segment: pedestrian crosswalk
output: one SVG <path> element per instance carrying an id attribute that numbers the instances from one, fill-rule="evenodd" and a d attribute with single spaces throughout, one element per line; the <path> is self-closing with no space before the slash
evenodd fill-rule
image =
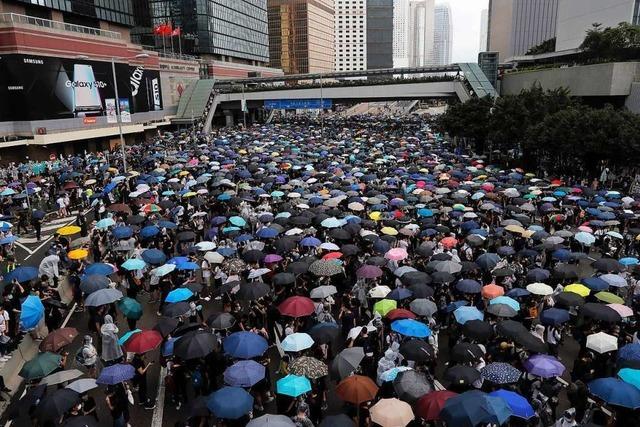
<path id="1" fill-rule="evenodd" d="M 56 230 L 64 226 L 74 223 L 76 216 L 74 215 L 61 218 L 56 218 L 43 224 L 41 228 L 41 238 L 39 241 L 37 238 L 34 230 L 31 229 L 30 232 L 25 235 L 21 235 L 17 242 L 23 245 L 32 245 L 42 241 L 47 240 L 50 236 L 54 235 Z"/>

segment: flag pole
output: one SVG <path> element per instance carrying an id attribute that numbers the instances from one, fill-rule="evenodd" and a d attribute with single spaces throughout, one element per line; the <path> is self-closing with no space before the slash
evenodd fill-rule
<path id="1" fill-rule="evenodd" d="M 181 41 L 181 27 L 180 30 L 178 34 L 179 51 L 180 56 L 182 56 Z"/>

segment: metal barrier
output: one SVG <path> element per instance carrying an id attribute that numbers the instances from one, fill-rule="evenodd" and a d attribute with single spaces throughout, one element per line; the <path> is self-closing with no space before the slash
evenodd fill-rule
<path id="1" fill-rule="evenodd" d="M 114 39 L 121 39 L 122 37 L 120 33 L 101 29 L 62 22 L 13 13 L 0 13 L 0 23 L 30 25 L 54 30 L 65 31 Z"/>

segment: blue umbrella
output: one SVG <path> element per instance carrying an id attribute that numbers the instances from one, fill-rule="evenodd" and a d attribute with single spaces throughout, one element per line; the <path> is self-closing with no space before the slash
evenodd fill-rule
<path id="1" fill-rule="evenodd" d="M 632 257 L 624 257 L 626 258 L 621 258 L 619 261 L 621 265 L 628 266 L 637 265 L 640 263 L 639 262 L 638 258 Z"/>
<path id="2" fill-rule="evenodd" d="M 536 414 L 533 408 L 526 398 L 517 393 L 502 389 L 489 393 L 489 396 L 503 398 L 513 412 L 513 416 L 525 419 L 529 419 L 536 415 Z"/>
<path id="3" fill-rule="evenodd" d="M 170 337 L 162 346 L 162 354 L 165 358 L 166 357 L 173 355 L 174 349 L 174 343 L 181 337 Z"/>
<path id="4" fill-rule="evenodd" d="M 500 257 L 494 253 L 485 253 L 477 257 L 476 264 L 486 271 L 489 271 L 496 267 L 497 263 L 500 261 Z"/>
<path id="5" fill-rule="evenodd" d="M 459 301 L 454 301 L 448 304 L 445 308 L 445 312 L 449 313 L 453 312 L 459 308 L 467 305 L 469 301 L 463 300 L 457 300 Z"/>
<path id="6" fill-rule="evenodd" d="M 640 343 L 631 343 L 621 347 L 618 351 L 618 359 L 628 361 L 636 361 L 640 362 Z"/>
<path id="7" fill-rule="evenodd" d="M 483 378 L 495 384 L 509 384 L 518 382 L 522 374 L 518 369 L 507 363 L 497 362 L 489 364 L 482 368 L 480 372 L 482 377 Z"/>
<path id="8" fill-rule="evenodd" d="M 142 269 L 146 267 L 146 263 L 142 260 L 136 258 L 132 258 L 127 260 L 122 264 L 122 268 L 123 268 L 130 271 Z"/>
<path id="9" fill-rule="evenodd" d="M 147 249 L 143 251 L 141 255 L 142 259 L 150 264 L 159 265 L 164 264 L 166 260 L 166 256 L 161 250 L 153 248 L 154 249 Z"/>
<path id="10" fill-rule="evenodd" d="M 423 338 L 430 336 L 431 332 L 428 326 L 416 320 L 412 319 L 403 319 L 392 322 L 391 327 L 392 330 L 406 336 L 412 337 Z"/>
<path id="11" fill-rule="evenodd" d="M 569 261 L 571 258 L 571 253 L 569 250 L 563 249 L 557 249 L 559 250 L 555 250 L 552 254 L 552 258 L 563 262 Z"/>
<path id="12" fill-rule="evenodd" d="M 236 387 L 228 387 L 226 386 L 212 393 L 207 399 L 207 406 L 212 413 L 218 418 L 229 419 L 237 419 L 247 414 L 252 410 L 254 400 L 252 396 L 242 388 Z"/>
<path id="13" fill-rule="evenodd" d="M 289 352 L 296 352 L 304 350 L 310 348 L 314 344 L 314 340 L 309 334 L 305 333 L 293 333 L 284 338 L 282 342 L 282 350 Z"/>
<path id="14" fill-rule="evenodd" d="M 619 378 L 628 383 L 639 389 L 640 389 L 640 370 L 636 369 L 627 368 L 619 369 L 618 376 Z"/>
<path id="15" fill-rule="evenodd" d="M 237 216 L 233 216 L 229 218 L 229 222 L 233 225 L 237 227 L 244 227 L 246 224 L 246 220 L 245 220 L 241 217 Z"/>
<path id="16" fill-rule="evenodd" d="M 157 226 L 160 228 L 173 229 L 177 228 L 177 224 L 174 223 L 170 221 L 164 220 L 162 220 L 157 223 Z"/>
<path id="17" fill-rule="evenodd" d="M 0 239 L 0 245 L 4 245 L 13 243 L 19 239 L 19 237 L 15 235 L 11 235 L 13 236 L 9 236 L 2 239 Z"/>
<path id="18" fill-rule="evenodd" d="M 241 331 L 229 335 L 223 342 L 223 347 L 225 352 L 233 357 L 243 359 L 248 359 L 262 355 L 268 349 L 268 342 L 261 336 L 252 332 Z"/>
<path id="19" fill-rule="evenodd" d="M 105 263 L 94 263 L 85 267 L 84 274 L 85 276 L 94 275 L 102 275 L 106 276 L 111 274 L 114 272 L 114 268 L 110 265 Z"/>
<path id="20" fill-rule="evenodd" d="M 568 311 L 563 309 L 555 308 L 551 308 L 545 310 L 540 313 L 540 321 L 544 326 L 558 325 L 566 322 L 570 320 L 570 315 Z"/>
<path id="21" fill-rule="evenodd" d="M 256 232 L 256 236 L 263 239 L 270 239 L 275 237 L 279 234 L 278 231 L 272 228 L 268 227 L 263 227 L 265 228 L 262 228 Z"/>
<path id="22" fill-rule="evenodd" d="M 409 298 L 413 295 L 412 291 L 406 288 L 394 288 L 385 298 L 394 300 L 399 301 L 404 299 Z"/>
<path id="23" fill-rule="evenodd" d="M 236 250 L 236 249 L 228 247 L 220 247 L 215 251 L 217 252 L 223 256 L 225 257 L 229 257 L 235 254 Z"/>
<path id="24" fill-rule="evenodd" d="M 453 312 L 457 322 L 460 324 L 463 324 L 470 320 L 484 320 L 484 316 L 482 312 L 479 311 L 476 307 L 470 306 L 463 306 L 458 308 Z"/>
<path id="25" fill-rule="evenodd" d="M 181 287 L 173 290 L 166 296 L 165 302 L 174 303 L 182 301 L 186 301 L 194 295 L 190 289 Z"/>
<path id="26" fill-rule="evenodd" d="M 490 305 L 499 304 L 504 304 L 512 308 L 516 311 L 516 312 L 520 310 L 520 304 L 516 301 L 510 297 L 506 296 L 499 296 L 490 300 Z"/>
<path id="27" fill-rule="evenodd" d="M 133 229 L 130 227 L 124 226 L 120 226 L 112 229 L 112 235 L 117 239 L 123 239 L 130 238 L 133 234 Z"/>
<path id="28" fill-rule="evenodd" d="M 140 236 L 143 238 L 148 238 L 153 237 L 160 233 L 160 229 L 156 226 L 152 225 L 142 228 L 140 231 Z"/>
<path id="29" fill-rule="evenodd" d="M 178 264 L 177 265 L 177 270 L 184 271 L 192 271 L 197 270 L 200 268 L 198 264 L 194 262 L 183 262 Z"/>
<path id="30" fill-rule="evenodd" d="M 40 321 L 44 316 L 44 307 L 39 297 L 32 295 L 30 295 L 21 303 L 20 322 L 21 329 L 26 330 L 30 330 L 36 327 Z"/>
<path id="31" fill-rule="evenodd" d="M 257 362 L 252 360 L 241 360 L 229 367 L 224 372 L 224 380 L 227 385 L 238 387 L 251 387 L 263 379 L 266 373 L 266 367 Z"/>
<path id="32" fill-rule="evenodd" d="M 178 264 L 189 262 L 189 258 L 187 257 L 182 257 L 178 256 L 180 257 L 173 257 L 167 261 L 165 262 L 168 264 L 173 264 L 177 266 Z"/>
<path id="33" fill-rule="evenodd" d="M 305 237 L 299 242 L 300 246 L 307 247 L 316 247 L 320 246 L 321 242 L 320 240 L 314 237 Z"/>
<path id="34" fill-rule="evenodd" d="M 135 329 L 127 332 L 118 339 L 118 343 L 121 347 L 123 345 L 135 334 L 142 332 L 141 329 Z"/>
<path id="35" fill-rule="evenodd" d="M 490 396 L 482 392 L 475 390 L 471 390 L 453 397 L 447 400 L 440 414 L 441 419 L 451 426 L 462 427 L 474 427 L 481 424 L 485 424 L 494 423 L 500 425 L 504 424 L 513 413 L 505 400 L 499 397 Z"/>
<path id="36" fill-rule="evenodd" d="M 16 268 L 4 276 L 5 283 L 11 283 L 14 279 L 21 283 L 27 282 L 34 279 L 38 277 L 38 268 L 29 266 L 21 266 Z"/>
<path id="37" fill-rule="evenodd" d="M 133 378 L 135 374 L 135 368 L 129 364 L 125 364 L 119 363 L 104 368 L 97 379 L 95 383 L 106 385 L 113 385 L 121 383 L 129 380 Z"/>
<path id="38" fill-rule="evenodd" d="M 634 386 L 616 378 L 609 377 L 607 378 L 599 378 L 588 383 L 589 392 L 608 403 L 612 405 L 620 406 L 632 409 L 640 408 L 640 390 L 635 387 Z"/>
<path id="39" fill-rule="evenodd" d="M 278 380 L 276 384 L 277 393 L 293 397 L 297 397 L 307 392 L 311 391 L 311 385 L 309 379 L 303 376 L 299 376 L 290 374 L 285 377 Z"/>
<path id="40" fill-rule="evenodd" d="M 521 288 L 513 288 L 506 293 L 506 295 L 512 298 L 516 298 L 525 297 L 530 295 L 530 292 L 525 289 Z"/>
<path id="41" fill-rule="evenodd" d="M 605 290 L 609 288 L 609 284 L 604 280 L 598 277 L 588 277 L 590 278 L 585 278 L 581 280 L 582 283 L 590 289 L 594 291 L 600 291 Z"/>

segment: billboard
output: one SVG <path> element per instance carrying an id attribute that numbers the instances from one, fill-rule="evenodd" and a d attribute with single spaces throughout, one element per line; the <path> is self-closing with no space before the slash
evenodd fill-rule
<path id="1" fill-rule="evenodd" d="M 264 108 L 268 110 L 271 109 L 285 109 L 289 110 L 298 109 L 328 109 L 332 108 L 332 99 L 283 99 L 281 100 L 264 100 Z"/>
<path id="2" fill-rule="evenodd" d="M 12 54 L 0 56 L 0 121 L 20 121 L 58 119 L 80 117 L 107 116 L 110 123 L 115 122 L 115 94 L 111 62 Z M 119 98 L 118 106 L 122 107 L 123 117 L 135 113 L 162 110 L 161 89 L 159 71 L 121 63 L 115 63 Z"/>

